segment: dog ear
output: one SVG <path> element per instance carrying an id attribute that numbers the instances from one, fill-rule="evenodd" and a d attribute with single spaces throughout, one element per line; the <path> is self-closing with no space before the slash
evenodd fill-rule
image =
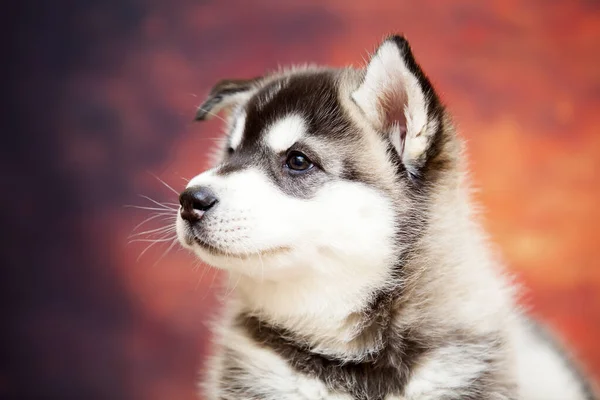
<path id="1" fill-rule="evenodd" d="M 198 108 L 195 117 L 196 122 L 209 119 L 223 110 L 225 110 L 248 99 L 257 89 L 256 83 L 263 77 L 258 77 L 253 79 L 241 80 L 221 80 L 212 88 L 207 98 Z"/>
<path id="2" fill-rule="evenodd" d="M 417 175 L 427 160 L 429 150 L 432 146 L 441 124 L 442 106 L 430 82 L 416 62 L 406 39 L 400 36 L 392 36 L 385 40 L 371 58 L 365 72 L 363 82 L 352 94 L 353 99 L 373 127 L 387 136 L 400 156 L 404 165 L 411 174 Z"/>

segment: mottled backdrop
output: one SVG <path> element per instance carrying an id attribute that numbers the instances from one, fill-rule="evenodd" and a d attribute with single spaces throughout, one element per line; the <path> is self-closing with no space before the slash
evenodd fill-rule
<path id="1" fill-rule="evenodd" d="M 283 64 L 306 62 L 359 65 L 385 33 L 406 32 L 421 63 L 437 85 L 470 146 L 469 154 L 485 223 L 510 268 L 524 285 L 524 300 L 538 316 L 557 329 L 580 356 L 591 373 L 600 378 L 600 134 L 600 2 L 592 0 L 568 1 L 359 1 L 266 1 L 130 0 L 46 1 L 36 0 L 3 6 L 2 63 L 2 144 L 0 152 L 2 251 L 0 303 L 3 311 L 0 348 L 0 398 L 119 399 L 194 399 L 197 372 L 208 350 L 207 322 L 219 307 L 215 295 L 220 277 L 174 247 L 160 259 L 170 242 L 159 242 L 136 260 L 150 242 L 126 243 L 133 228 L 153 212 L 124 206 L 159 207 L 139 194 L 161 202 L 176 202 L 176 196 L 152 174 L 178 190 L 207 164 L 207 153 L 221 129 L 219 121 L 191 124 L 195 108 L 214 82 L 220 78 L 250 77 Z M 160 216 L 140 228 L 157 229 L 165 223 Z"/>

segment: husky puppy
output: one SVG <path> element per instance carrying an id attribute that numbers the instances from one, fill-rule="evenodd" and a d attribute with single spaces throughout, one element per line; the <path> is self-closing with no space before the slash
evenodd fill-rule
<path id="1" fill-rule="evenodd" d="M 181 243 L 209 265 L 228 271 L 235 285 L 227 299 L 225 313 L 215 329 L 217 351 L 207 368 L 203 395 L 209 400 L 352 400 L 574 400 L 594 398 L 588 384 L 548 335 L 528 320 L 516 304 L 513 286 L 489 248 L 485 234 L 475 219 L 462 152 L 463 145 L 436 91 L 414 58 L 406 38 L 394 36 L 384 40 L 364 69 L 299 67 L 247 80 L 219 82 L 195 116 L 200 121 L 222 111 L 228 111 L 228 135 L 215 167 L 193 178 L 181 194 L 177 230 Z"/>

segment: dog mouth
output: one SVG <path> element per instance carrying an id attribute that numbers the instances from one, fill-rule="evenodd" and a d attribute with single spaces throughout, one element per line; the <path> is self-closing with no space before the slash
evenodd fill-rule
<path id="1" fill-rule="evenodd" d="M 227 250 L 213 244 L 198 236 L 194 235 L 191 241 L 194 243 L 205 251 L 214 256 L 230 258 L 235 258 L 245 260 L 254 257 L 262 257 L 282 254 L 290 251 L 292 249 L 288 246 L 280 246 L 258 251 L 240 253 Z"/>
<path id="2" fill-rule="evenodd" d="M 212 244 L 198 236 L 194 235 L 191 239 L 191 241 L 206 251 L 213 255 L 225 257 L 229 257 L 234 255 L 232 253 Z"/>
<path id="3" fill-rule="evenodd" d="M 246 252 L 245 248 L 241 251 L 223 246 L 213 240 L 209 232 L 189 224 L 180 224 L 179 221 L 184 222 L 180 218 L 178 221 L 178 235 L 180 242 L 191 250 L 195 248 L 202 251 L 206 255 L 214 257 L 244 260 L 259 258 L 260 259 L 267 256 L 281 255 L 292 250 L 292 247 L 287 245 L 277 245 L 264 248 L 252 248 Z M 229 241 L 235 241 L 235 237 L 229 237 Z M 198 255 L 202 258 L 202 254 Z"/>

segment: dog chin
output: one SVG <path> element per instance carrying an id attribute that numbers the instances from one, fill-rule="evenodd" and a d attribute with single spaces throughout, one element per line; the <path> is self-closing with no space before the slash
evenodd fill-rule
<path id="1" fill-rule="evenodd" d="M 226 254 L 223 252 L 216 252 L 196 242 L 192 244 L 190 248 L 195 255 L 206 264 L 218 269 L 243 275 L 247 277 L 261 281 L 278 281 L 287 280 L 303 276 L 307 273 L 307 267 L 305 263 L 299 262 L 300 257 L 293 249 L 285 247 L 267 250 L 261 252 L 246 254 Z"/>

